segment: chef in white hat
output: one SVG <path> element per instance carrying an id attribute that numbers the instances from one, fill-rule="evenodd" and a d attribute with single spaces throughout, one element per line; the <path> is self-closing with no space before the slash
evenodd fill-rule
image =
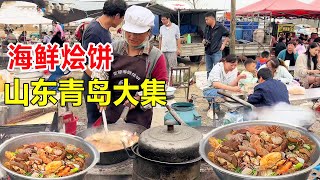
<path id="1" fill-rule="evenodd" d="M 149 9 L 139 6 L 132 6 L 126 10 L 124 18 L 124 24 L 122 28 L 124 35 L 124 40 L 115 42 L 113 44 L 114 61 L 111 65 L 111 71 L 102 73 L 96 76 L 93 72 L 93 77 L 98 77 L 104 80 L 109 80 L 109 87 L 113 87 L 113 85 L 123 85 L 124 79 L 128 79 L 130 85 L 140 85 L 147 79 L 155 78 L 159 81 L 168 81 L 165 57 L 159 49 L 151 45 L 149 41 L 154 23 L 155 16 Z M 116 91 L 111 88 L 108 89 L 111 90 L 111 103 L 106 107 L 102 107 L 99 109 L 106 109 L 106 112 L 108 123 L 114 123 L 118 120 L 125 105 L 130 105 L 130 110 L 127 117 L 126 122 L 138 124 L 150 129 L 152 118 L 152 107 L 148 108 L 142 107 L 138 104 L 130 102 L 125 98 L 120 105 L 115 105 L 113 102 L 119 99 L 122 95 L 122 91 Z M 132 98 L 133 96 L 139 102 L 140 98 L 138 91 L 130 91 Z"/>

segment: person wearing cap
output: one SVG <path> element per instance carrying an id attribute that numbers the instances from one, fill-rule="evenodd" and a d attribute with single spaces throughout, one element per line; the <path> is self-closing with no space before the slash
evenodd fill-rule
<path id="1" fill-rule="evenodd" d="M 104 44 L 112 42 L 111 35 L 109 28 L 111 27 L 115 28 L 122 23 L 127 6 L 126 2 L 123 0 L 107 0 L 104 4 L 103 11 L 103 15 L 91 21 L 84 31 L 82 40 L 82 44 L 83 48 L 87 50 L 90 43 L 98 44 L 100 43 Z M 88 88 L 88 84 L 91 79 L 91 75 L 92 73 L 88 67 L 83 75 L 82 79 L 84 80 L 84 86 L 85 90 L 83 94 L 84 94 L 84 98 L 86 103 L 88 123 L 88 127 L 91 127 L 100 116 L 101 118 L 101 114 L 97 108 L 96 103 L 87 102 Z"/>
<path id="2" fill-rule="evenodd" d="M 98 78 L 101 80 L 109 80 L 109 87 L 123 84 L 124 79 L 128 79 L 130 85 L 141 85 L 145 79 L 149 79 L 154 78 L 159 81 L 167 81 L 166 59 L 160 50 L 150 44 L 151 29 L 154 25 L 154 21 L 155 17 L 149 9 L 139 6 L 130 6 L 127 10 L 124 17 L 124 24 L 122 28 L 124 35 L 124 40 L 118 41 L 113 43 L 113 50 L 114 60 L 111 65 L 111 71 L 107 72 L 93 72 L 92 78 Z M 102 107 L 99 109 L 106 109 L 106 114 L 108 123 L 114 123 L 118 120 L 125 105 L 130 105 L 130 110 L 125 121 L 127 122 L 141 125 L 147 128 L 150 128 L 153 114 L 152 107 L 147 108 L 140 105 L 135 106 L 131 104 L 126 99 L 121 105 L 116 106 L 112 103 L 106 107 Z M 122 91 L 116 91 L 109 88 L 111 92 L 111 102 L 116 101 L 122 95 Z M 131 96 L 139 101 L 140 97 L 138 91 L 130 91 Z"/>

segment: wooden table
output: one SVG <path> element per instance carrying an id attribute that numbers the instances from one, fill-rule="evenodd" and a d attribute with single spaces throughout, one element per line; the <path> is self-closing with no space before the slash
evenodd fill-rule
<path id="1" fill-rule="evenodd" d="M 305 94 L 303 95 L 289 95 L 289 98 L 290 102 L 293 102 L 307 100 L 315 100 L 320 99 L 320 88 L 310 88 L 312 89 L 307 89 L 305 90 Z"/>

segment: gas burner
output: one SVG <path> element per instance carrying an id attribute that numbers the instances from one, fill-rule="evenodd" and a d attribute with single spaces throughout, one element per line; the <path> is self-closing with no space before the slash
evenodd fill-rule
<path id="1" fill-rule="evenodd" d="M 173 95 L 169 96 L 167 96 L 167 100 L 171 100 L 175 98 L 175 96 Z"/>

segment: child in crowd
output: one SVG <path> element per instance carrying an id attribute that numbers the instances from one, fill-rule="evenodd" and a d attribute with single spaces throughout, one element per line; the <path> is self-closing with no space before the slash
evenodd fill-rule
<path id="1" fill-rule="evenodd" d="M 257 65 L 256 61 L 250 58 L 249 58 L 244 62 L 245 68 L 244 72 L 243 70 L 241 74 L 241 75 L 245 75 L 246 78 L 244 79 L 239 80 L 239 85 L 242 90 L 245 90 L 246 85 L 252 85 L 256 84 L 258 80 L 257 75 L 256 65 Z"/>
<path id="2" fill-rule="evenodd" d="M 269 62 L 270 58 L 270 53 L 267 51 L 263 51 L 261 54 L 261 55 L 257 62 L 256 68 L 257 70 L 263 65 L 267 63 L 268 60 Z"/>
<path id="3" fill-rule="evenodd" d="M 259 85 L 255 86 L 253 94 L 249 95 L 248 100 L 248 102 L 256 107 L 272 106 L 278 103 L 283 102 L 290 104 L 289 99 L 289 94 L 286 86 L 281 81 L 273 79 L 272 73 L 270 69 L 266 68 L 261 68 L 258 72 L 257 76 L 259 80 Z"/>

